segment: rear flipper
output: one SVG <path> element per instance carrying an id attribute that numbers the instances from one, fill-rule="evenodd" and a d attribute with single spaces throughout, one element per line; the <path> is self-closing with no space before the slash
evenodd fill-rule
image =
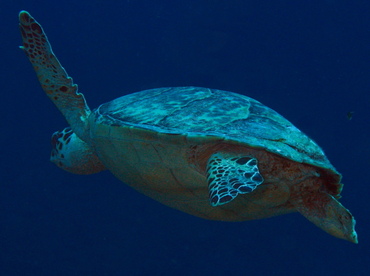
<path id="1" fill-rule="evenodd" d="M 358 243 L 357 234 L 354 228 L 355 226 L 355 221 L 351 213 L 340 203 L 332 196 L 324 192 L 318 191 L 314 197 L 308 197 L 299 199 L 295 202 L 292 202 L 300 213 L 317 226 L 328 233 L 338 238 L 344 239 L 357 244 Z"/>
<path id="2" fill-rule="evenodd" d="M 249 156 L 230 156 L 229 154 L 225 154 L 221 152 L 213 153 L 207 162 L 207 177 L 209 192 L 209 198 L 211 206 L 217 206 L 225 204 L 233 200 L 239 194 L 244 194 L 252 192 L 259 185 L 264 182 L 263 178 L 259 172 L 257 159 Z"/>

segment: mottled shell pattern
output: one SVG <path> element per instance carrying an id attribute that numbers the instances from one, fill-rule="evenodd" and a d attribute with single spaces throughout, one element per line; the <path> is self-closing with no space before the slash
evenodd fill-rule
<path id="1" fill-rule="evenodd" d="M 336 172 L 319 146 L 278 113 L 255 100 L 246 96 L 230 92 L 214 89 L 194 87 L 176 87 L 174 88 L 162 88 L 147 90 L 123 96 L 112 101 L 101 105 L 96 111 L 96 123 L 100 124 L 140 128 L 162 133 L 183 135 L 202 136 L 206 139 L 210 136 L 219 137 L 225 140 L 234 141 L 251 147 L 260 148 L 300 163 L 304 163 L 328 169 Z"/>

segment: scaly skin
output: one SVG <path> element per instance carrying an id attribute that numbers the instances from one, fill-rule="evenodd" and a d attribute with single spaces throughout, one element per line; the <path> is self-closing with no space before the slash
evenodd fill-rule
<path id="1" fill-rule="evenodd" d="M 46 94 L 53 102 L 62 113 L 77 136 L 84 141 L 88 142 L 89 138 L 86 131 L 87 127 L 87 119 L 90 113 L 90 110 L 85 101 L 83 94 L 77 92 L 78 87 L 68 75 L 54 54 L 46 35 L 41 26 L 27 11 L 21 11 L 19 15 L 21 35 L 22 33 L 23 45 L 21 47 L 27 55 L 35 70 L 40 83 Z"/>

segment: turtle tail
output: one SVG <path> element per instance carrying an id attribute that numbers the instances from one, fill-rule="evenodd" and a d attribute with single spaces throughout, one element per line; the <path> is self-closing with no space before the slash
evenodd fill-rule
<path id="1" fill-rule="evenodd" d="M 43 29 L 39 23 L 26 11 L 21 11 L 19 15 L 21 35 L 22 33 L 23 44 L 20 48 L 24 50 L 35 70 L 40 83 L 44 91 L 62 113 L 73 130 L 79 138 L 85 141 L 88 140 L 87 133 L 87 119 L 90 113 L 90 110 L 83 95 L 77 91 L 78 87 L 69 76 L 56 57 L 53 52 L 51 46 Z"/>

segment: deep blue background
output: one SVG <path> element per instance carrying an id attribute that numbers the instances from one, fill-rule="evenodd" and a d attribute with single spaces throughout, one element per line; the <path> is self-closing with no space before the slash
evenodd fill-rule
<path id="1" fill-rule="evenodd" d="M 0 2 L 1 91 L 0 128 L 1 177 L 0 188 L 0 275 L 370 275 L 370 224 L 369 220 L 370 170 L 370 108 L 369 54 L 370 40 L 369 1 L 324 0 L 318 1 L 250 1 L 242 0 L 134 1 L 54 1 L 18 0 Z M 252 96 L 282 114 L 321 145 L 334 165 L 343 175 L 344 189 L 342 203 L 351 210 L 357 221 L 359 244 L 355 245 L 329 236 L 297 213 L 264 220 L 239 223 L 212 222 L 196 218 L 166 207 L 130 189 L 107 172 L 89 176 L 76 176 L 60 170 L 49 162 L 51 133 L 66 126 L 64 119 L 43 93 L 27 58 L 17 47 L 21 44 L 17 15 L 21 9 L 28 10 L 44 27 L 59 59 L 85 95 L 91 108 L 127 93 L 155 87 L 192 85 L 228 90 Z M 354 111 L 353 120 L 346 119 L 348 111 Z"/>

